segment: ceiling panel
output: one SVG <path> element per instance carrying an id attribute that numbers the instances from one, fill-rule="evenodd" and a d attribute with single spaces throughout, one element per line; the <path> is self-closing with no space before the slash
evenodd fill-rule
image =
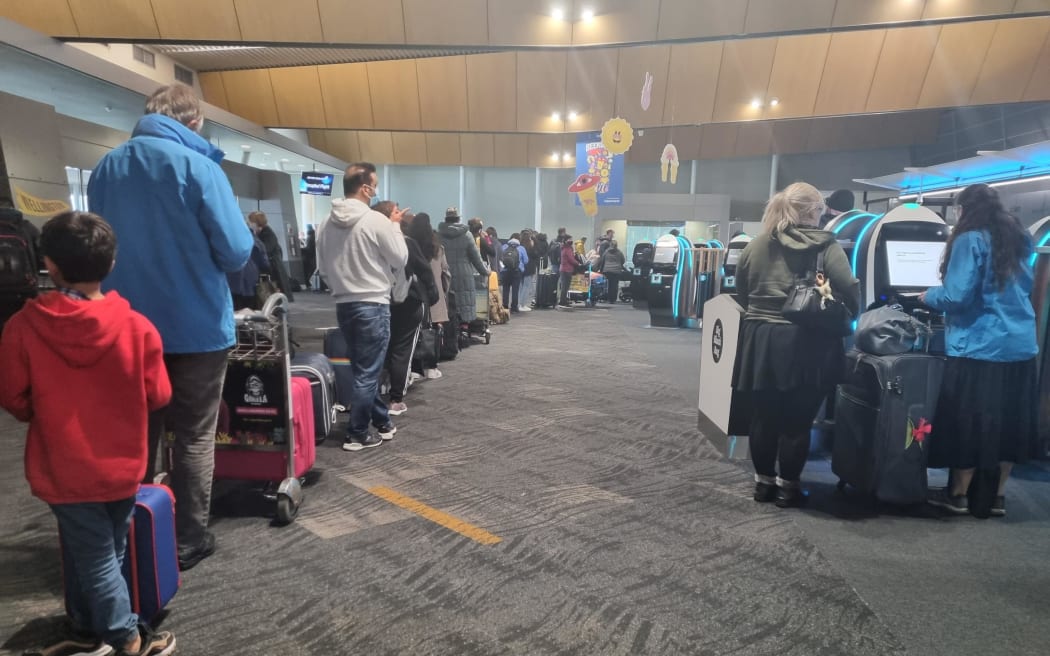
<path id="1" fill-rule="evenodd" d="M 319 77 L 317 67 L 271 68 L 270 74 L 279 120 L 282 127 L 298 128 L 315 127 L 327 127 Z"/>
<path id="2" fill-rule="evenodd" d="M 268 69 L 222 72 L 222 80 L 229 103 L 229 111 L 264 126 L 279 126 L 279 120 Z"/>
<path id="3" fill-rule="evenodd" d="M 199 71 L 232 70 L 252 68 L 267 68 L 393 60 L 402 59 L 419 59 L 433 57 L 444 57 L 487 52 L 490 48 L 444 47 L 419 47 L 403 48 L 391 47 L 263 47 L 219 46 L 196 43 L 179 43 L 165 42 L 150 45 L 154 50 L 168 55 L 189 68 Z"/>
<path id="4" fill-rule="evenodd" d="M 469 129 L 468 116 L 466 63 L 464 57 L 420 59 L 416 63 L 418 79 L 422 129 L 427 130 L 452 131 L 464 131 Z"/>
<path id="5" fill-rule="evenodd" d="M 702 131 L 701 126 L 691 125 L 685 126 L 671 127 L 669 137 L 671 144 L 674 144 L 679 155 L 679 159 L 683 162 L 700 158 Z"/>
<path id="6" fill-rule="evenodd" d="M 151 0 L 161 39 L 209 40 L 238 42 L 242 40 L 236 11 L 233 0 Z"/>
<path id="7" fill-rule="evenodd" d="M 517 53 L 505 53 L 478 55 L 466 57 L 468 119 L 470 128 L 473 131 L 513 131 L 517 129 Z"/>
<path id="8" fill-rule="evenodd" d="M 357 131 L 345 130 L 331 130 L 326 132 L 325 140 L 327 144 L 329 153 L 347 162 L 352 163 L 363 161 L 367 161 L 362 156 L 359 134 L 361 134 Z"/>
<path id="9" fill-rule="evenodd" d="M 835 9 L 836 0 L 792 0 L 788 3 L 781 0 L 749 0 L 745 28 L 746 33 L 769 33 L 793 30 L 820 29 L 830 27 Z"/>
<path id="10" fill-rule="evenodd" d="M 541 43 L 551 45 L 570 45 L 572 36 L 572 23 L 566 20 L 557 20 L 551 14 L 552 4 L 547 0 L 517 0 L 510 2 L 503 0 L 488 0 L 489 42 L 504 45 L 527 45 Z"/>
<path id="11" fill-rule="evenodd" d="M 736 144 L 739 128 L 738 124 L 709 124 L 703 126 L 701 139 L 700 152 L 701 159 L 715 159 L 734 158 L 736 149 Z"/>
<path id="12" fill-rule="evenodd" d="M 70 9 L 79 29 L 79 35 L 83 37 L 96 36 L 110 38 L 145 39 L 155 39 L 159 37 L 159 32 L 150 3 L 139 0 L 113 0 L 107 3 L 104 9 L 100 8 L 97 0 L 68 0 Z M 34 7 L 36 2 L 22 2 Z M 44 32 L 50 34 L 51 30 Z"/>
<path id="13" fill-rule="evenodd" d="M 626 119 L 636 127 L 654 126 L 661 124 L 664 113 L 671 46 L 646 46 L 621 49 L 619 53 L 619 63 L 616 88 L 616 115 Z M 644 111 L 641 104 L 642 89 L 646 73 L 650 73 L 653 77 L 650 108 Z"/>
<path id="14" fill-rule="evenodd" d="M 1014 10 L 1014 13 L 1021 13 L 1043 11 L 1050 11 L 1050 0 L 1017 0 Z"/>
<path id="15" fill-rule="evenodd" d="M 831 44 L 826 61 L 815 108 L 816 115 L 832 115 L 864 112 L 883 47 L 887 32 L 882 30 L 835 33 L 831 38 Z"/>
<path id="16" fill-rule="evenodd" d="M 617 81 L 617 69 L 619 64 L 618 51 L 614 49 L 571 50 L 568 54 L 567 63 L 566 112 L 576 111 L 578 115 L 574 122 L 566 117 L 566 129 L 572 131 L 588 131 L 600 129 L 606 120 L 613 117 L 615 113 Z"/>
<path id="17" fill-rule="evenodd" d="M 458 44 L 471 44 L 476 45 L 488 43 L 488 13 L 487 0 L 402 0 L 405 22 L 406 36 L 409 43 L 415 43 L 439 45 Z"/>
<path id="18" fill-rule="evenodd" d="M 784 37 L 779 38 L 768 89 L 765 94 L 766 104 L 764 115 L 768 118 L 787 118 L 811 115 L 816 102 L 818 90 L 821 84 L 821 72 L 825 67 L 832 36 L 827 34 Z M 780 102 L 775 108 L 769 102 L 775 98 Z"/>
<path id="19" fill-rule="evenodd" d="M 658 34 L 658 39 L 682 39 L 708 37 L 743 33 L 747 10 L 747 2 L 743 0 L 662 0 Z"/>
<path id="20" fill-rule="evenodd" d="M 1016 102 L 1022 99 L 1043 46 L 1050 32 L 1050 18 L 1032 18 L 1000 22 L 987 54 L 976 86 L 970 100 L 971 105 L 1002 102 Z"/>
<path id="21" fill-rule="evenodd" d="M 997 22 L 977 22 L 946 25 L 942 27 L 941 36 L 919 98 L 918 107 L 941 107 L 966 105 L 975 87 L 981 66 L 997 27 Z"/>
<path id="22" fill-rule="evenodd" d="M 812 120 L 793 120 L 791 121 L 777 121 L 773 123 L 772 136 L 773 152 L 782 154 L 801 153 L 806 152 Z"/>
<path id="23" fill-rule="evenodd" d="M 593 0 L 585 3 L 576 3 L 575 10 L 582 11 L 584 6 L 595 12 L 595 17 L 589 21 L 578 20 L 579 16 L 573 16 L 573 45 L 649 42 L 656 39 L 660 9 L 660 0 Z"/>
<path id="24" fill-rule="evenodd" d="M 393 132 L 392 138 L 393 151 L 396 163 L 410 165 L 428 165 L 427 137 L 424 133 L 416 132 Z"/>
<path id="25" fill-rule="evenodd" d="M 810 131 L 810 137 L 807 146 L 807 152 L 826 152 L 836 150 L 842 143 L 846 143 L 848 126 L 848 119 L 844 117 L 833 117 L 815 121 Z"/>
<path id="26" fill-rule="evenodd" d="M 362 128 L 366 129 L 374 127 L 370 90 L 366 64 L 338 64 L 317 67 L 324 108 L 329 128 Z"/>
<path id="27" fill-rule="evenodd" d="M 429 165 L 460 165 L 462 160 L 459 134 L 439 133 L 428 133 L 425 137 Z"/>
<path id="28" fill-rule="evenodd" d="M 772 122 L 763 121 L 740 124 L 735 145 L 735 157 L 763 157 L 772 153 Z"/>
<path id="29" fill-rule="evenodd" d="M 562 131 L 564 126 L 563 122 L 553 120 L 552 113 L 557 112 L 564 114 L 566 110 L 565 84 L 566 80 L 567 56 L 566 52 L 549 52 L 533 51 L 517 53 L 517 130 L 527 132 L 541 132 Z"/>
<path id="30" fill-rule="evenodd" d="M 314 148 L 322 151 L 329 152 L 327 136 L 330 131 L 317 129 L 307 129 L 307 137 L 308 145 Z"/>
<path id="31" fill-rule="evenodd" d="M 495 134 L 494 139 L 494 165 L 498 167 L 528 167 L 528 136 L 521 134 Z"/>
<path id="32" fill-rule="evenodd" d="M 69 3 L 65 0 L 42 0 L 31 2 L 16 1 L 4 2 L 0 14 L 6 18 L 44 34 L 55 36 L 64 36 L 77 37 L 79 33 Z"/>
<path id="33" fill-rule="evenodd" d="M 531 167 L 550 168 L 561 168 L 565 166 L 575 166 L 572 162 L 564 163 L 560 157 L 565 152 L 575 152 L 575 144 L 569 145 L 570 139 L 569 135 L 535 134 L 527 135 L 528 161 L 527 165 Z M 551 156 L 556 153 L 560 156 L 557 159 Z"/>
<path id="34" fill-rule="evenodd" d="M 921 19 L 924 6 L 923 2 L 907 0 L 838 0 L 833 20 L 833 26 L 838 27 L 910 21 L 915 21 Z"/>
<path id="35" fill-rule="evenodd" d="M 655 75 L 654 92 L 662 83 L 666 86 L 663 122 L 672 125 L 708 123 L 712 118 L 722 58 L 723 43 L 719 42 L 676 45 L 672 46 L 668 75 L 664 81 Z"/>
<path id="36" fill-rule="evenodd" d="M 1023 101 L 1050 100 L 1050 37 L 1044 43 L 1040 54 L 1037 59 L 1025 92 L 1023 97 Z"/>
<path id="37" fill-rule="evenodd" d="M 379 129 L 418 130 L 421 126 L 416 61 L 412 60 L 386 62 L 371 62 L 366 64 L 372 103 L 373 125 Z"/>
<path id="38" fill-rule="evenodd" d="M 931 60 L 938 41 L 941 27 L 932 26 L 892 30 L 887 32 L 868 98 L 866 112 L 889 111 L 906 108 L 913 108 L 918 101 Z"/>
<path id="39" fill-rule="evenodd" d="M 472 133 L 460 134 L 460 147 L 463 166 L 491 167 L 495 165 L 494 152 L 494 138 L 492 134 Z"/>
<path id="40" fill-rule="evenodd" d="M 671 129 L 668 127 L 646 128 L 643 136 L 636 136 L 632 146 L 625 156 L 627 163 L 650 163 L 659 162 L 665 145 L 671 142 Z M 680 160 L 685 158 L 679 152 Z"/>
<path id="41" fill-rule="evenodd" d="M 212 73 L 202 73 L 197 76 L 201 88 L 203 99 L 208 103 L 229 111 L 229 106 L 225 88 L 222 81 L 222 74 L 217 72 Z"/>
<path id="42" fill-rule="evenodd" d="M 1016 0 L 926 0 L 923 18 L 928 19 L 950 18 L 960 16 L 976 16 L 985 15 L 1008 14 L 1013 11 Z"/>
<path id="43" fill-rule="evenodd" d="M 324 42 L 317 2 L 288 2 L 284 0 L 234 0 L 243 40 L 248 41 L 275 42 L 318 43 Z"/>
<path id="44" fill-rule="evenodd" d="M 855 144 L 854 149 L 859 150 L 876 149 L 890 145 L 885 139 L 883 127 L 889 114 L 881 114 L 879 115 L 863 115 L 848 117 L 845 124 L 845 143 Z"/>
<path id="45" fill-rule="evenodd" d="M 761 117 L 761 109 L 750 107 L 753 99 L 764 99 L 769 82 L 778 39 L 772 38 L 725 42 L 723 50 L 721 70 L 718 81 L 713 120 L 717 122 L 740 120 L 752 120 Z"/>
<path id="46" fill-rule="evenodd" d="M 377 2 L 373 0 L 317 0 L 325 43 L 365 43 L 396 44 L 405 42 L 404 20 L 401 2 Z"/>
<path id="47" fill-rule="evenodd" d="M 357 133 L 360 148 L 360 160 L 378 164 L 390 164 L 395 162 L 392 136 L 390 132 L 382 131 L 361 131 Z"/>

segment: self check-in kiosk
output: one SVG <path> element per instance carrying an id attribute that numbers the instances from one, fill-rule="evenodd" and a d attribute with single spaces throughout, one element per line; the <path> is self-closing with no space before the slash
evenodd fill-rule
<path id="1" fill-rule="evenodd" d="M 726 252 L 723 267 L 723 274 L 720 289 L 720 293 L 733 293 L 736 289 L 736 272 L 740 257 L 746 247 L 754 238 L 746 234 L 739 234 L 731 239 L 726 247 Z"/>
<path id="2" fill-rule="evenodd" d="M 1031 261 L 1034 273 L 1034 284 L 1032 294 L 1032 301 L 1036 314 L 1039 350 L 1039 408 L 1038 415 L 1039 447 L 1038 456 L 1043 459 L 1050 459 L 1050 327 L 1050 250 L 1050 216 L 1034 223 L 1030 229 L 1036 249 Z"/>
<path id="3" fill-rule="evenodd" d="M 665 235 L 656 242 L 647 294 L 649 303 L 650 322 L 653 327 L 695 327 L 696 323 L 695 301 L 696 287 L 696 279 L 693 269 L 692 244 L 684 237 L 672 235 Z"/>
<path id="4" fill-rule="evenodd" d="M 632 304 L 635 309 L 648 309 L 648 293 L 649 279 L 651 274 L 654 249 L 654 244 L 647 242 L 641 242 L 634 247 L 632 262 L 632 273 L 630 285 L 630 292 L 632 299 Z"/>

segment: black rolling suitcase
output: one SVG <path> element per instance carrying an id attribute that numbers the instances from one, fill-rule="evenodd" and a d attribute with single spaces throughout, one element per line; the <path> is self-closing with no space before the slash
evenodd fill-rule
<path id="1" fill-rule="evenodd" d="M 943 357 L 924 353 L 908 353 L 878 357 L 852 349 L 847 355 L 847 379 L 837 388 L 835 402 L 835 432 L 832 453 L 832 471 L 840 478 L 839 487 L 847 485 L 885 502 L 904 505 L 922 503 L 927 499 L 927 444 L 939 394 L 945 361 Z"/>
<path id="2" fill-rule="evenodd" d="M 553 308 L 557 303 L 557 292 L 559 275 L 555 273 L 542 273 L 537 275 L 537 284 L 535 304 L 535 308 Z"/>
<path id="3" fill-rule="evenodd" d="M 315 441 L 318 445 L 326 439 L 337 419 L 337 410 L 335 386 L 336 376 L 335 370 L 330 360 L 323 353 L 300 352 L 291 360 L 290 375 L 305 378 L 310 382 L 313 399 L 315 434 Z"/>
<path id="4" fill-rule="evenodd" d="M 353 380 L 347 346 L 343 334 L 339 328 L 327 328 L 324 332 L 324 354 L 331 364 L 335 375 L 335 403 L 345 411 L 349 409 Z"/>

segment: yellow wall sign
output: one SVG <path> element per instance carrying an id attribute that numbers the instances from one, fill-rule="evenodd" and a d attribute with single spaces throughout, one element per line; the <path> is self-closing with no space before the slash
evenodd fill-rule
<path id="1" fill-rule="evenodd" d="M 12 187 L 15 197 L 17 207 L 25 214 L 44 217 L 50 217 L 62 212 L 69 211 L 71 208 L 66 202 L 58 200 L 47 200 L 35 197 L 25 192 L 17 187 Z"/>

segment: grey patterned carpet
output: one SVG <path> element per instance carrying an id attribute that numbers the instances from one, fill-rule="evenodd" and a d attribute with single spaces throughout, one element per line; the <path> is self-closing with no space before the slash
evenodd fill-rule
<path id="1" fill-rule="evenodd" d="M 614 654 L 881 655 L 905 653 L 917 634 L 896 613 L 921 612 L 944 633 L 961 617 L 943 618 L 930 608 L 906 608 L 917 583 L 907 581 L 893 592 L 878 586 L 880 536 L 870 536 L 869 558 L 858 557 L 833 534 L 879 533 L 882 520 L 871 516 L 834 522 L 822 506 L 802 514 L 754 504 L 750 476 L 740 466 L 722 460 L 696 429 L 697 333 L 645 329 L 644 313 L 619 309 L 532 312 L 496 329 L 491 346 L 475 345 L 442 367 L 446 378 L 415 385 L 395 441 L 365 452 L 345 453 L 336 438 L 323 445 L 298 521 L 284 528 L 269 525 L 270 506 L 243 485 L 218 484 L 212 524 L 220 545 L 217 554 L 183 576 L 183 586 L 162 625 L 176 633 L 180 655 L 406 654 Z M 0 422 L 3 505 L 0 511 L 0 653 L 15 653 L 41 642 L 58 624 L 62 606 L 54 525 L 44 505 L 29 496 L 21 471 L 22 429 L 6 416 Z M 321 297 L 302 294 L 294 306 L 298 340 L 307 348 L 320 348 L 315 327 L 333 325 L 334 313 Z M 436 523 L 390 501 L 393 496 L 437 510 L 500 539 L 488 546 Z M 1047 653 L 1046 604 L 1040 623 L 1013 649 L 989 653 Z M 857 570 L 884 602 L 878 612 L 853 587 Z M 1045 515 L 1030 522 L 1026 539 L 1040 539 L 1045 559 L 1049 523 Z M 1045 600 L 1048 567 L 1043 559 L 1025 564 L 1036 569 Z M 928 535 L 941 529 L 934 520 L 916 519 Z M 943 644 L 945 654 L 978 653 Z"/>

